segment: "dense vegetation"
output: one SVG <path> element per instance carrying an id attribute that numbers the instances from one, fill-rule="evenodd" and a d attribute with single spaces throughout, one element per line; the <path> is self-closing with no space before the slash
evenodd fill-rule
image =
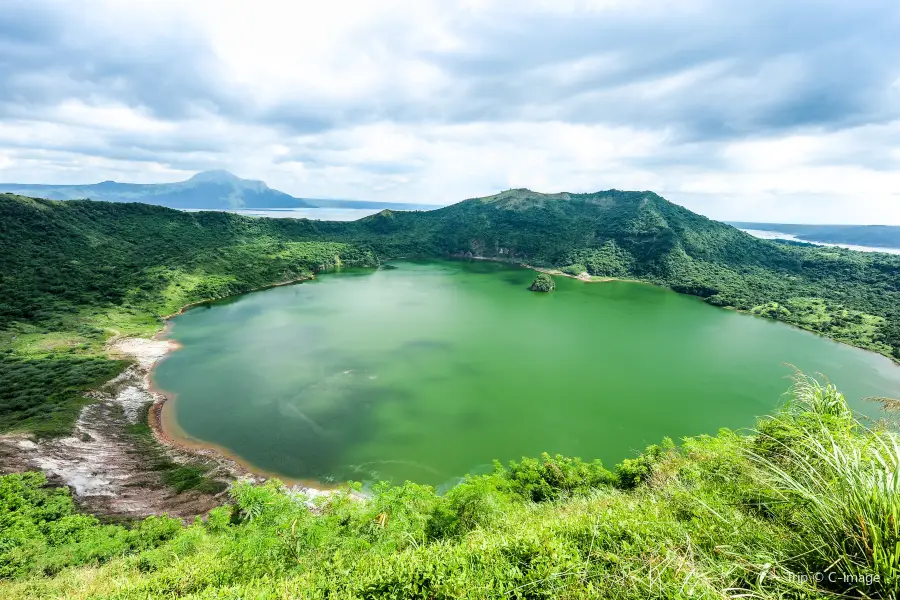
<path id="1" fill-rule="evenodd" d="M 490 197 L 470 200 L 442 209 L 421 213 L 383 212 L 350 224 L 320 224 L 315 226 L 322 236 L 368 244 L 383 256 L 436 255 L 481 256 L 519 261 L 542 267 L 554 267 L 572 275 L 585 272 L 597 277 L 628 278 L 651 282 L 705 298 L 710 304 L 742 310 L 787 322 L 851 344 L 900 358 L 900 256 L 780 243 L 757 239 L 732 227 L 700 216 L 649 192 L 608 191 L 591 194 L 540 194 L 525 190 L 512 190 Z"/>
<path id="2" fill-rule="evenodd" d="M 61 202 L 0 196 L 0 328 L 8 328 L 14 322 L 36 324 L 45 331 L 74 330 L 88 338 L 95 333 L 86 326 L 83 312 L 117 314 L 109 318 L 144 323 L 143 316 L 173 313 L 188 303 L 233 295 L 266 285 L 308 277 L 312 272 L 344 264 L 376 264 L 371 251 L 340 243 L 306 241 L 304 221 L 255 219 L 219 212 L 188 213 L 142 204 L 120 204 L 83 201 Z"/>
<path id="3" fill-rule="evenodd" d="M 102 525 L 95 517 L 77 513 L 67 488 L 49 488 L 44 474 L 33 472 L 0 477 L 0 579 L 16 578 L 25 575 L 52 575 L 71 565 L 98 564 L 112 557 L 153 548 L 183 532 L 181 522 L 167 517 L 150 517 L 129 529 L 114 525 Z"/>
<path id="4" fill-rule="evenodd" d="M 374 265 L 378 261 L 370 250 L 345 243 L 306 241 L 303 221 L 251 219 L 225 213 L 187 213 L 141 204 L 122 204 L 82 201 L 58 202 L 0 195 L 0 345 L 8 351 L 0 356 L 0 431 L 22 429 L 54 435 L 68 431 L 84 400 L 82 392 L 108 380 L 123 367 L 120 362 L 107 360 L 102 351 L 107 338 L 114 335 L 150 335 L 161 327 L 160 318 L 194 302 L 224 297 L 273 284 L 311 277 L 313 272 L 342 265 Z"/>
<path id="5" fill-rule="evenodd" d="M 0 359 L 0 431 L 22 428 L 41 436 L 55 436 L 69 433 L 81 407 L 90 401 L 83 395 L 89 390 L 97 388 L 117 375 L 125 368 L 127 362 L 110 360 L 101 357 L 55 356 L 29 360 L 7 354 Z"/>
<path id="6" fill-rule="evenodd" d="M 704 598 L 749 597 L 765 599 L 842 597 L 897 598 L 900 586 L 900 440 L 891 432 L 867 429 L 854 420 L 837 390 L 800 378 L 790 403 L 777 415 L 760 421 L 757 432 L 746 436 L 729 431 L 684 440 L 678 447 L 667 440 L 609 471 L 599 463 L 547 456 L 496 467 L 493 474 L 471 477 L 442 496 L 422 485 L 379 486 L 370 499 L 361 501 L 349 492 L 309 501 L 272 481 L 261 487 L 240 482 L 231 489 L 232 502 L 186 528 L 166 517 L 154 517 L 133 526 L 101 525 L 91 517 L 76 514 L 65 490 L 48 489 L 38 473 L 0 477 L 0 578 L 0 596 L 7 598 L 318 598 Z"/>
<path id="7" fill-rule="evenodd" d="M 530 286 L 531 291 L 544 292 L 549 292 L 556 288 L 551 276 L 545 273 L 538 273 L 538 274 Z"/>
<path id="8" fill-rule="evenodd" d="M 731 225 L 744 229 L 752 229 L 777 232 L 794 235 L 799 239 L 822 242 L 887 248 L 900 248 L 900 226 L 874 225 L 817 225 L 766 223 L 735 222 Z"/>

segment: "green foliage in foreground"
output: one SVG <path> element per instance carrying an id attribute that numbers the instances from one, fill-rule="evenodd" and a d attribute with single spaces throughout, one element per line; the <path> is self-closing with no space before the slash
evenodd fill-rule
<path id="1" fill-rule="evenodd" d="M 116 556 L 131 554 L 159 546 L 163 542 L 183 534 L 181 522 L 167 517 L 151 517 L 128 529 L 113 525 L 103 525 L 93 516 L 77 513 L 66 488 L 46 488 L 46 478 L 42 473 L 31 472 L 0 477 L 0 578 L 12 578 L 27 575 L 52 575 L 71 565 L 98 564 Z"/>
<path id="2" fill-rule="evenodd" d="M 555 289 L 555 284 L 550 276 L 545 273 L 538 273 L 538 274 L 530 286 L 531 291 L 544 292 L 549 292 Z"/>
<path id="3" fill-rule="evenodd" d="M 377 486 L 371 498 L 361 501 L 348 491 L 310 501 L 272 481 L 261 487 L 240 482 L 231 489 L 233 504 L 214 509 L 206 520 L 184 527 L 158 517 L 129 528 L 100 525 L 91 518 L 73 514 L 66 492 L 43 488 L 40 474 L 14 475 L 0 480 L 0 573 L 10 580 L 0 585 L 3 598 L 487 598 L 826 598 L 846 594 L 852 597 L 896 598 L 900 590 L 900 488 L 900 449 L 895 433 L 866 429 L 854 420 L 837 390 L 801 378 L 785 410 L 760 422 L 758 432 L 743 436 L 725 429 L 717 435 L 685 439 L 679 447 L 667 442 L 609 472 L 599 464 L 548 456 L 499 467 L 492 474 L 468 478 L 440 497 L 430 487 L 414 484 Z"/>

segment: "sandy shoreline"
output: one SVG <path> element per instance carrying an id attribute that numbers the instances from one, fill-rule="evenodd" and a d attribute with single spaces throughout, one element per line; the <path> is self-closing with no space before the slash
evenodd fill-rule
<path id="1" fill-rule="evenodd" d="M 193 490 L 177 493 L 166 484 L 154 466 L 155 458 L 136 450 L 130 427 L 138 423 L 147 410 L 147 422 L 158 450 L 168 459 L 180 465 L 204 465 L 208 478 L 228 484 L 240 479 L 258 482 L 277 477 L 294 491 L 312 497 L 333 493 L 329 486 L 307 481 L 298 481 L 265 472 L 246 463 L 225 449 L 172 434 L 165 415 L 168 397 L 162 390 L 153 389 L 152 371 L 160 361 L 181 347 L 176 341 L 167 338 L 171 325 L 170 319 L 194 307 L 224 299 L 218 298 L 189 304 L 163 319 L 160 329 L 150 338 L 130 337 L 113 337 L 107 342 L 106 353 L 110 359 L 128 360 L 132 363 L 122 374 L 84 395 L 95 401 L 82 409 L 70 435 L 62 438 L 39 439 L 27 433 L 0 434 L 0 472 L 43 471 L 51 483 L 69 487 L 78 503 L 94 514 L 122 517 L 140 517 L 166 513 L 188 521 L 207 512 L 224 501 L 223 493 L 211 494 Z M 259 288 L 255 291 L 289 285 L 314 278 L 308 275 Z"/>
<path id="2" fill-rule="evenodd" d="M 480 260 L 513 264 L 517 266 L 554 276 L 559 276 L 576 279 L 586 283 L 604 283 L 618 281 L 643 284 L 648 285 L 657 285 L 650 282 L 633 279 L 614 277 L 591 276 L 586 270 L 576 275 L 564 272 L 558 269 L 540 267 L 517 261 L 508 259 L 493 257 L 477 256 L 453 255 L 452 258 L 458 258 L 476 260 Z"/>
<path id="3" fill-rule="evenodd" d="M 217 480 L 231 480 L 235 475 L 223 465 L 205 458 L 185 455 L 165 446 L 148 452 L 145 446 L 137 446 L 133 426 L 139 423 L 145 408 L 157 399 L 149 387 L 148 375 L 154 364 L 178 345 L 173 342 L 138 338 L 120 338 L 107 347 L 110 358 L 131 360 L 132 364 L 115 378 L 87 394 L 95 401 L 82 409 L 70 435 L 62 438 L 38 439 L 22 432 L 0 436 L 0 451 L 3 455 L 2 467 L 11 473 L 34 468 L 43 472 L 53 484 L 69 486 L 77 502 L 92 513 L 113 516 L 140 517 L 164 513 L 189 520 L 222 503 L 220 495 L 191 490 L 178 494 L 166 484 L 154 465 L 163 456 L 178 464 L 203 465 L 209 468 L 208 475 Z"/>
<path id="4" fill-rule="evenodd" d="M 580 273 L 576 275 L 566 273 L 558 269 L 554 269 L 532 266 L 521 262 L 520 266 L 553 276 L 559 276 L 576 279 L 586 283 L 604 283 L 616 281 L 623 281 L 633 283 L 640 283 L 647 284 L 647 282 L 613 277 L 604 277 L 592 276 L 586 271 Z"/>
<path id="5" fill-rule="evenodd" d="M 154 396 L 154 401 L 148 412 L 148 423 L 158 444 L 178 452 L 216 461 L 231 474 L 233 479 L 250 479 L 260 482 L 270 479 L 278 479 L 296 491 L 305 493 L 310 496 L 332 493 L 338 487 L 317 481 L 297 479 L 266 471 L 250 463 L 227 449 L 216 444 L 192 438 L 178 426 L 171 412 L 172 405 L 177 400 L 174 394 L 155 387 L 152 380 L 153 369 L 163 359 L 182 346 L 175 341 L 167 339 L 172 325 L 171 319 L 184 313 L 189 309 L 234 297 L 226 297 L 195 302 L 184 306 L 176 312 L 162 318 L 164 322 L 163 326 L 153 337 L 153 341 L 161 341 L 169 344 L 168 349 L 149 364 L 146 371 L 146 384 L 148 392 Z M 315 273 L 256 288 L 245 293 L 251 293 L 295 284 L 315 279 Z"/>
<path id="6" fill-rule="evenodd" d="M 277 473 L 269 472 L 256 466 L 222 446 L 193 438 L 181 430 L 170 411 L 176 398 L 172 395 L 158 390 L 150 382 L 150 388 L 157 398 L 148 411 L 148 423 L 158 443 L 182 453 L 206 458 L 217 461 L 231 473 L 234 479 L 250 479 L 260 482 L 270 479 L 278 479 L 296 491 L 307 492 L 310 496 L 333 491 L 340 486 L 332 486 L 316 481 L 291 478 Z"/>

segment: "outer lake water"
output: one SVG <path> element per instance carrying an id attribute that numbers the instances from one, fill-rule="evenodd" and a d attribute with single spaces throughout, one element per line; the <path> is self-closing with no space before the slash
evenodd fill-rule
<path id="1" fill-rule="evenodd" d="M 790 363 L 809 373 L 823 372 L 846 393 L 856 411 L 877 416 L 880 407 L 862 398 L 900 393 L 900 369 L 887 359 L 779 323 L 712 307 L 698 299 L 648 285 L 624 282 L 591 283 L 556 276 L 557 291 L 546 295 L 526 290 L 535 272 L 491 261 L 396 262 L 395 267 L 320 275 L 315 281 L 248 294 L 232 300 L 194 308 L 174 319 L 170 335 L 184 346 L 161 363 L 153 376 L 158 387 L 178 397 L 166 408 L 184 436 L 223 448 L 260 469 L 290 478 L 328 482 L 390 480 L 446 485 L 464 474 L 489 470 L 492 459 L 506 460 L 548 452 L 602 460 L 609 466 L 659 440 L 753 426 L 755 417 L 771 412 L 789 386 Z"/>

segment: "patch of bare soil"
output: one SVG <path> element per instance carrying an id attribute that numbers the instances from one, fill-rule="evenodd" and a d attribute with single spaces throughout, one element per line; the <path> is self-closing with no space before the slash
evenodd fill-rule
<path id="1" fill-rule="evenodd" d="M 203 514 L 224 500 L 220 496 L 193 490 L 177 493 L 164 482 L 161 472 L 153 467 L 161 458 L 137 447 L 132 427 L 146 414 L 146 407 L 164 399 L 150 390 L 148 375 L 155 362 L 177 346 L 170 341 L 128 338 L 117 341 L 110 349 L 110 356 L 133 359 L 135 363 L 119 376 L 91 394 L 96 401 L 83 409 L 70 437 L 42 440 L 23 434 L 0 435 L 0 469 L 9 472 L 37 469 L 44 471 L 52 483 L 68 485 L 77 502 L 87 510 L 96 514 L 120 517 L 137 517 L 166 513 L 186 520 Z M 211 467 L 207 477 L 227 482 L 241 474 L 237 466 L 222 457 L 195 455 L 178 448 L 161 445 L 151 450 L 179 464 Z"/>

